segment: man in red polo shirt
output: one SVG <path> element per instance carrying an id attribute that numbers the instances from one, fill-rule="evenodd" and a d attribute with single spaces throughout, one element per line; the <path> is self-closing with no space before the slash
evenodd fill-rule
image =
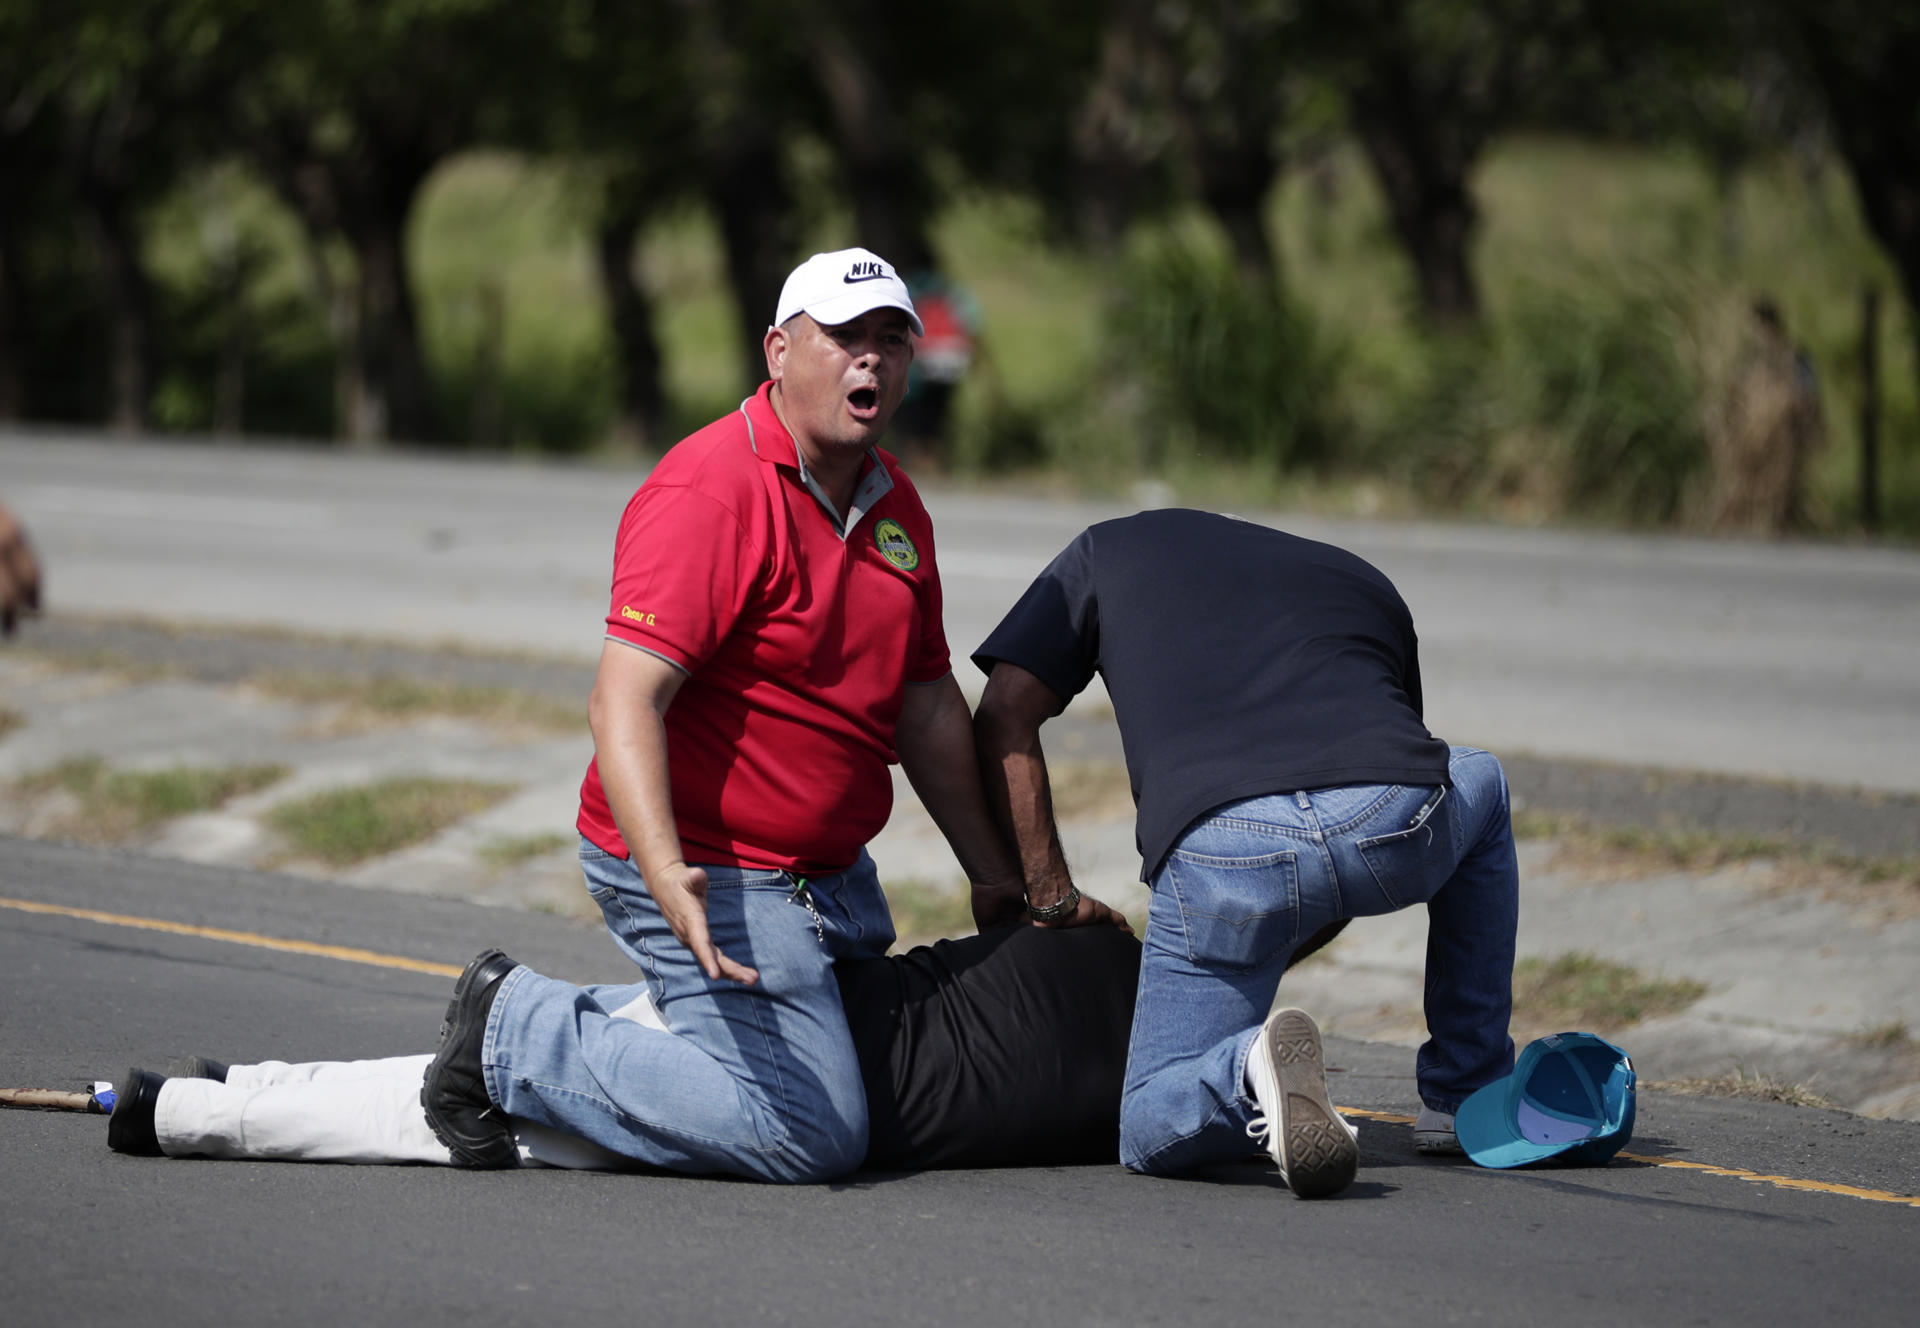
<path id="1" fill-rule="evenodd" d="M 487 951 L 461 976 L 422 1099 L 434 1131 L 464 1165 L 508 1166 L 516 1159 L 506 1115 L 564 1129 L 656 1167 L 791 1181 L 821 1180 L 855 1168 L 865 1152 L 868 1125 L 860 1072 L 830 965 L 836 958 L 884 955 L 895 935 L 866 845 L 891 808 L 890 762 L 898 759 L 968 875 L 981 925 L 1023 915 L 1020 867 L 998 832 L 981 793 L 967 705 L 950 671 L 930 521 L 911 484 L 877 443 L 904 390 L 919 323 L 906 288 L 890 266 L 865 249 L 815 255 L 790 275 L 764 342 L 769 380 L 736 410 L 675 446 L 632 499 L 620 526 L 605 644 L 589 710 L 597 754 L 583 785 L 579 824 L 586 881 L 616 939 L 641 968 L 669 1034 L 610 1016 L 585 993 Z"/>

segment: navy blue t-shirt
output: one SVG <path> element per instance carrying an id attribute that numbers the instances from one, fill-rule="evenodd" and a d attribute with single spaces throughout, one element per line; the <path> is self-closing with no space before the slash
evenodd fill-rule
<path id="1" fill-rule="evenodd" d="M 1073 541 L 1036 580 L 972 658 L 984 672 L 1003 660 L 1034 674 L 1062 698 L 1072 698 L 1100 673 L 1114 706 L 1137 810 L 1136 839 L 1149 880 L 1184 828 L 1208 810 L 1250 796 L 1358 784 L 1447 784 L 1448 747 L 1424 727 L 1415 633 L 1408 608 L 1385 574 L 1346 550 L 1234 518 L 1189 510 L 1159 510 L 1094 525 Z"/>

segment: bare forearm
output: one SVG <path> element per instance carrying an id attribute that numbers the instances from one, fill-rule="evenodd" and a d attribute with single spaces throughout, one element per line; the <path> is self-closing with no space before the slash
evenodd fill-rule
<path id="1" fill-rule="evenodd" d="M 1029 903 L 1041 909 L 1065 897 L 1073 884 L 1053 814 L 1049 777 L 1037 730 L 1011 725 L 987 723 L 981 727 L 981 770 L 988 797 L 1005 833 L 1017 847 Z"/>
<path id="2" fill-rule="evenodd" d="M 648 707 L 595 729 L 595 741 L 599 772 L 615 821 L 643 878 L 655 878 L 663 868 L 685 860 L 677 831 L 671 796 L 664 721 Z"/>
<path id="3" fill-rule="evenodd" d="M 970 716 L 956 684 L 950 678 L 929 686 L 940 688 L 941 694 L 911 697 L 896 739 L 901 763 L 918 797 L 952 848 L 964 872 L 974 885 L 1017 892 L 1022 884 L 1018 864 L 991 811 L 980 784 Z"/>
<path id="4" fill-rule="evenodd" d="M 656 879 L 660 870 L 684 860 L 674 817 L 664 716 L 684 676 L 660 657 L 608 640 L 589 705 L 589 717 L 601 781 L 617 825 L 628 846 L 634 864 L 647 879 Z"/>

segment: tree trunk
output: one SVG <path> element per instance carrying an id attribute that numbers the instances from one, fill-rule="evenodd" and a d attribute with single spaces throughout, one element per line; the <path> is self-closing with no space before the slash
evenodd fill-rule
<path id="1" fill-rule="evenodd" d="M 1217 192 L 1203 185 L 1202 195 L 1226 232 L 1243 279 L 1254 288 L 1278 298 L 1280 290 L 1280 269 L 1279 256 L 1267 231 L 1264 204 L 1265 189 L 1251 193 L 1236 189 Z"/>
<path id="2" fill-rule="evenodd" d="M 108 309 L 110 398 L 108 424 L 116 433 L 137 434 L 149 428 L 154 375 L 154 348 L 151 289 L 138 248 L 138 238 L 125 213 L 124 200 L 114 191 L 90 182 L 83 189 L 83 208 L 87 215 L 102 273 Z"/>
<path id="3" fill-rule="evenodd" d="M 1098 257 L 1109 260 L 1117 254 L 1124 231 L 1137 211 L 1143 162 L 1136 143 L 1135 123 L 1140 113 L 1138 89 L 1144 81 L 1143 72 L 1150 63 L 1150 41 L 1145 32 L 1145 6 L 1137 0 L 1115 4 L 1102 30 L 1097 71 L 1071 131 L 1076 185 L 1071 194 L 1079 199 L 1078 227 Z"/>
<path id="4" fill-rule="evenodd" d="M 375 427 L 368 440 L 398 439 L 413 442 L 435 442 L 440 436 L 429 374 L 421 344 L 405 245 L 405 225 L 415 191 L 410 186 L 384 206 L 375 205 L 350 222 L 348 232 L 358 255 L 358 356 L 363 380 L 372 388 L 368 423 Z"/>
<path id="5" fill-rule="evenodd" d="M 436 441 L 440 436 L 430 377 L 421 347 L 405 244 L 406 224 L 420 187 L 439 156 L 398 139 L 383 143 L 383 151 L 330 158 L 316 151 L 300 124 L 269 125 L 249 143 L 250 154 L 303 225 L 311 281 L 324 307 L 335 354 L 335 434 L 354 443 L 373 443 L 395 438 L 417 442 Z M 336 278 L 327 252 L 334 238 L 343 238 L 354 253 L 355 271 L 350 284 Z"/>
<path id="6" fill-rule="evenodd" d="M 816 13 L 811 44 L 815 73 L 831 112 L 844 184 L 854 209 L 860 245 L 871 249 L 907 278 L 932 270 L 936 263 L 927 231 L 927 189 L 918 155 L 907 141 L 889 93 L 863 52 L 864 40 L 856 43 L 833 17 L 836 7 L 823 5 Z"/>
<path id="7" fill-rule="evenodd" d="M 324 315 L 333 360 L 332 437 L 343 440 L 363 437 L 359 424 L 367 394 L 354 348 L 356 343 L 354 302 L 347 287 L 337 279 L 328 256 L 329 236 L 314 216 L 301 209 L 296 209 L 302 221 L 301 233 L 312 295 Z"/>
<path id="8" fill-rule="evenodd" d="M 799 240 L 795 205 L 785 181 L 778 144 L 757 124 L 742 124 L 732 145 L 711 160 L 707 195 L 717 214 L 728 267 L 728 278 L 740 318 L 743 383 L 748 389 L 765 379 L 764 332 L 775 316 L 780 291 L 798 256 Z"/>
<path id="9" fill-rule="evenodd" d="M 0 184 L 0 422 L 14 422 L 23 418 L 27 408 L 22 357 L 31 337 L 28 321 L 30 306 L 25 287 L 22 248 L 10 184 Z"/>
<path id="10" fill-rule="evenodd" d="M 1910 316 L 1920 321 L 1920 96 L 1912 74 L 1920 54 L 1920 19 L 1909 7 L 1827 0 L 1775 0 L 1773 19 L 1782 25 L 1776 34 L 1784 54 L 1801 64 L 1822 97 L 1835 143 L 1847 164 L 1869 226 L 1897 270 Z M 1914 371 L 1920 382 L 1920 338 L 1916 338 Z"/>
<path id="11" fill-rule="evenodd" d="M 1397 237 L 1413 263 L 1423 318 L 1438 329 L 1472 325 L 1480 320 L 1480 296 L 1469 251 L 1478 217 L 1466 179 L 1479 146 L 1471 134 L 1448 119 L 1444 108 L 1417 96 L 1408 70 L 1374 66 L 1365 84 L 1348 89 L 1352 124 L 1380 183 Z"/>
<path id="12" fill-rule="evenodd" d="M 642 219 L 640 209 L 606 204 L 596 228 L 597 271 L 608 308 L 609 323 L 616 343 L 619 384 L 615 441 L 624 451 L 662 450 L 667 446 L 665 397 L 662 382 L 663 358 L 655 331 L 651 298 L 633 275 L 634 250 Z"/>
<path id="13" fill-rule="evenodd" d="M 104 103 L 72 123 L 68 147 L 71 178 L 99 266 L 108 321 L 108 423 L 116 432 L 139 433 L 149 427 L 155 363 L 151 286 L 144 267 L 138 232 L 130 215 L 130 160 L 135 154 L 141 111 L 139 82 L 129 81 Z"/>

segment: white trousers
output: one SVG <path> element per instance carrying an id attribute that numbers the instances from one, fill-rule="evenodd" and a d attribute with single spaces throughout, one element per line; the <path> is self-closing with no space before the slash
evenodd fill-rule
<path id="1" fill-rule="evenodd" d="M 452 1165 L 451 1154 L 429 1127 L 420 1099 L 425 1073 L 434 1056 L 426 1054 L 383 1059 L 292 1064 L 276 1061 L 230 1066 L 225 1082 L 191 1078 L 168 1079 L 157 1096 L 155 1122 L 159 1145 L 167 1156 L 373 1164 L 417 1163 Z M 586 1140 L 532 1122 L 515 1120 L 512 1124 L 522 1166 L 634 1171 L 638 1164 Z M 666 1025 L 645 995 L 614 1014 L 665 1031 Z"/>

